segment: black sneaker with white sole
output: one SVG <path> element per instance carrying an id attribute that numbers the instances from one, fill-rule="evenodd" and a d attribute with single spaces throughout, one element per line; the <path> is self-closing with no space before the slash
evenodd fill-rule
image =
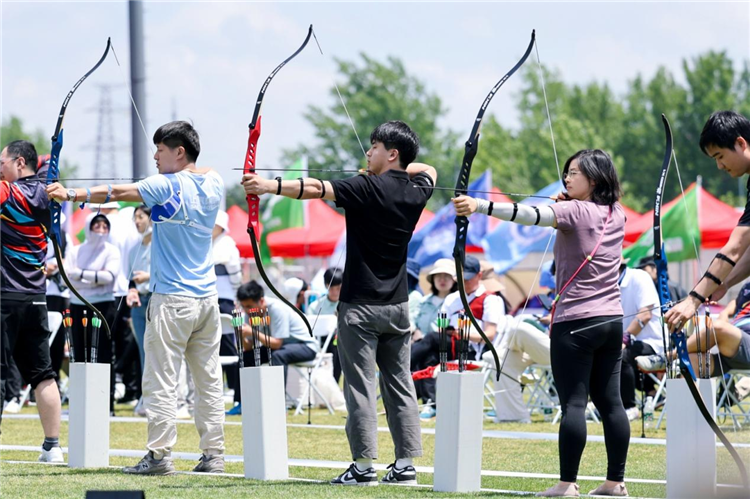
<path id="1" fill-rule="evenodd" d="M 331 480 L 330 484 L 337 485 L 375 486 L 378 486 L 378 479 L 375 469 L 371 467 L 361 472 L 356 466 L 356 463 L 352 463 L 346 471 L 337 477 Z"/>
<path id="2" fill-rule="evenodd" d="M 414 485 L 417 485 L 416 471 L 413 466 L 409 465 L 401 469 L 396 468 L 395 463 L 388 465 L 389 470 L 380 482 L 384 483 L 391 484 Z"/>

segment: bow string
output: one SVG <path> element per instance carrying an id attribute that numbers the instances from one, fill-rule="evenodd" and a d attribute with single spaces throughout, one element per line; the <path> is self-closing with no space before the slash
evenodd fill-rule
<path id="1" fill-rule="evenodd" d="M 112 40 L 108 38 L 105 50 L 98 62 L 76 82 L 66 96 L 60 110 L 54 133 L 51 139 L 52 143 L 48 173 L 46 183 L 48 185 L 59 181 L 60 154 L 63 146 L 63 127 L 64 119 L 69 103 L 79 86 L 95 71 L 99 68 L 110 52 Z M 61 221 L 61 204 L 55 200 L 51 200 L 49 206 L 51 221 L 50 225 L 51 239 L 58 264 L 59 272 L 65 283 L 74 295 L 86 305 L 101 322 L 108 336 L 111 337 L 110 329 L 106 320 L 101 312 L 81 295 L 70 281 L 65 271 L 63 258 L 60 244 L 62 240 Z"/>
<path id="2" fill-rule="evenodd" d="M 268 75 L 259 92 L 252 119 L 249 125 L 249 134 L 243 170 L 244 174 L 256 174 L 256 167 L 257 146 L 261 131 L 261 107 L 268 87 L 275 76 L 286 64 L 297 56 L 307 45 L 313 33 L 313 27 L 311 24 L 306 37 L 299 48 L 282 62 Z M 293 310 L 303 321 L 311 337 L 313 336 L 312 328 L 305 314 L 279 292 L 268 277 L 263 266 L 259 247 L 260 235 L 259 218 L 260 198 L 256 195 L 246 195 L 248 207 L 248 223 L 247 230 L 250 237 L 255 261 L 258 271 L 266 285 L 279 299 Z"/>
<path id="3" fill-rule="evenodd" d="M 477 152 L 481 125 L 485 113 L 491 101 L 501 87 L 527 60 L 535 43 L 535 31 L 532 31 L 531 39 L 525 52 L 521 58 L 493 87 L 485 98 L 480 108 L 468 139 L 465 145 L 465 150 L 454 191 L 456 197 L 467 193 L 472 164 Z M 500 380 L 501 370 L 501 363 L 497 352 L 492 342 L 486 335 L 471 310 L 465 288 L 463 276 L 469 223 L 469 219 L 464 216 L 455 216 L 456 234 L 453 252 L 459 295 L 466 314 L 475 330 L 482 338 L 492 354 L 497 370 L 497 379 Z"/>
<path id="4" fill-rule="evenodd" d="M 662 237 L 661 212 L 665 185 L 672 159 L 674 156 L 676 170 L 679 174 L 674 151 L 672 133 L 669 122 L 664 114 L 661 116 L 666 138 L 665 153 L 654 201 L 654 225 L 653 229 L 654 247 L 654 260 L 657 271 L 657 289 L 661 306 L 662 324 L 664 324 L 664 314 L 673 306 L 668 284 L 668 266 L 667 255 Z M 744 488 L 750 490 L 750 484 L 747 471 L 741 458 L 736 450 L 724 433 L 719 427 L 708 409 L 699 390 L 696 385 L 697 378 L 693 369 L 687 349 L 685 331 L 680 328 L 671 333 L 671 341 L 670 348 L 675 345 L 680 372 L 686 383 L 690 392 L 694 399 L 703 418 L 731 455 L 739 470 Z M 663 327 L 663 339 L 666 356 L 668 353 L 666 341 L 667 328 Z M 670 362 L 667 362 L 667 375 L 671 377 Z M 684 190 L 682 191 L 683 203 L 685 203 Z M 697 259 L 699 256 L 695 247 Z M 680 188 L 682 184 L 680 179 Z"/>

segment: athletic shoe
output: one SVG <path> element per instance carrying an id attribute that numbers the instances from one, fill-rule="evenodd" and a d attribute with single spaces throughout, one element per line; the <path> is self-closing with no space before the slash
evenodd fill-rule
<path id="1" fill-rule="evenodd" d="M 226 410 L 226 415 L 231 416 L 237 415 L 241 415 L 242 414 L 242 410 L 241 403 L 237 403 L 234 407 L 227 411 Z"/>
<path id="2" fill-rule="evenodd" d="M 6 401 L 3 411 L 9 413 L 15 414 L 20 412 L 22 407 L 21 407 L 19 397 L 15 397 L 9 401 Z"/>
<path id="3" fill-rule="evenodd" d="M 644 356 L 639 356 L 635 359 L 638 367 L 641 371 L 646 372 L 658 372 L 666 370 L 666 358 L 664 355 L 656 354 Z"/>
<path id="4" fill-rule="evenodd" d="M 175 468 L 172 459 L 168 457 L 165 457 L 160 460 L 155 460 L 151 451 L 149 451 L 135 466 L 122 468 L 122 471 L 127 474 L 148 475 L 170 475 L 175 473 Z"/>
<path id="5" fill-rule="evenodd" d="M 378 479 L 375 469 L 371 467 L 361 472 L 356 466 L 356 463 L 352 463 L 346 471 L 337 477 L 331 480 L 330 483 L 334 485 L 345 485 L 368 486 L 378 486 Z"/>
<path id="6" fill-rule="evenodd" d="M 635 421 L 639 419 L 640 417 L 640 412 L 638 408 L 639 407 L 634 407 L 636 406 L 626 409 L 626 413 L 629 421 Z"/>
<path id="7" fill-rule="evenodd" d="M 134 409 L 134 413 L 136 416 L 145 417 L 147 416 L 145 406 L 143 402 L 143 398 L 140 398 L 137 405 L 136 405 Z"/>
<path id="8" fill-rule="evenodd" d="M 421 419 L 428 420 L 436 417 L 436 410 L 433 404 L 429 404 L 424 407 L 419 416 Z"/>
<path id="9" fill-rule="evenodd" d="M 183 405 L 178 408 L 178 409 L 176 413 L 176 419 L 191 419 L 192 417 L 189 410 L 187 405 Z"/>
<path id="10" fill-rule="evenodd" d="M 64 459 L 62 450 L 60 446 L 56 446 L 47 451 L 42 447 L 42 451 L 38 459 L 39 462 L 56 463 L 64 463 Z"/>
<path id="11" fill-rule="evenodd" d="M 382 478 L 381 483 L 408 485 L 416 485 L 417 483 L 415 468 L 411 465 L 409 465 L 401 469 L 396 468 L 396 463 L 388 465 L 389 472 Z"/>
<path id="12" fill-rule="evenodd" d="M 194 467 L 193 472 L 214 473 L 224 473 L 225 467 L 225 463 L 224 456 L 220 455 L 215 455 L 209 456 L 202 454 L 197 465 Z"/>

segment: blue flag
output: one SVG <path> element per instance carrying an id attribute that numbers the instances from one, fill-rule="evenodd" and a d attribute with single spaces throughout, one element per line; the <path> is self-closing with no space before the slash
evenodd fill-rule
<path id="1" fill-rule="evenodd" d="M 431 265 L 440 258 L 451 258 L 455 240 L 456 227 L 454 222 L 455 218 L 455 210 L 452 203 L 448 203 L 435 214 L 434 218 L 419 231 L 413 235 L 408 248 L 408 257 L 414 259 L 423 267 Z M 489 221 L 487 215 L 475 214 L 470 217 L 470 222 L 467 237 L 467 245 L 480 246 L 487 233 Z M 489 198 L 488 194 L 471 191 L 490 191 L 492 187 L 490 170 L 486 170 L 482 175 L 468 186 L 468 195 L 485 199 Z"/>
<path id="2" fill-rule="evenodd" d="M 482 246 L 489 261 L 493 263 L 496 274 L 502 274 L 511 269 L 529 253 L 534 252 L 544 252 L 548 242 L 551 236 L 550 251 L 554 242 L 554 227 L 525 226 L 515 223 L 503 222 L 482 241 Z M 561 192 L 561 185 L 558 180 L 534 194 L 540 196 L 554 196 Z M 520 204 L 531 205 L 552 205 L 552 199 L 542 200 L 535 198 L 528 198 Z"/>

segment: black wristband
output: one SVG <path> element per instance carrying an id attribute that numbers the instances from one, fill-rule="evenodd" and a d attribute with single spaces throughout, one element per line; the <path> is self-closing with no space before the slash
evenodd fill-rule
<path id="1" fill-rule="evenodd" d="M 510 219 L 511 222 L 515 220 L 518 210 L 518 204 L 514 202 L 513 205 L 513 213 Z"/>
<path id="2" fill-rule="evenodd" d="M 319 180 L 321 184 L 321 188 L 322 192 L 320 196 L 320 199 L 322 199 L 325 197 L 326 191 L 325 185 L 324 181 L 319 179 Z"/>
<path id="3" fill-rule="evenodd" d="M 717 253 L 715 257 L 716 258 L 724 261 L 728 263 L 733 267 L 737 266 L 736 265 L 736 262 L 721 253 Z"/>
<path id="4" fill-rule="evenodd" d="M 278 183 L 276 195 L 280 195 L 281 194 L 282 186 L 282 177 L 278 176 L 280 177 L 276 177 L 275 179 Z"/>
<path id="5" fill-rule="evenodd" d="M 720 286 L 722 285 L 722 281 L 716 276 L 708 271 L 707 270 L 703 276 L 713 281 L 718 285 Z"/>
<path id="6" fill-rule="evenodd" d="M 488 209 L 487 216 L 491 216 L 494 208 L 494 204 L 491 200 L 489 203 Z"/>
<path id="7" fill-rule="evenodd" d="M 300 191 L 298 197 L 297 195 L 297 199 L 301 199 L 304 193 L 304 178 L 300 177 L 298 180 L 300 181 Z"/>
<path id="8" fill-rule="evenodd" d="M 689 296 L 694 298 L 698 300 L 702 303 L 704 303 L 708 300 L 707 299 L 693 290 L 692 289 L 689 293 Z"/>

